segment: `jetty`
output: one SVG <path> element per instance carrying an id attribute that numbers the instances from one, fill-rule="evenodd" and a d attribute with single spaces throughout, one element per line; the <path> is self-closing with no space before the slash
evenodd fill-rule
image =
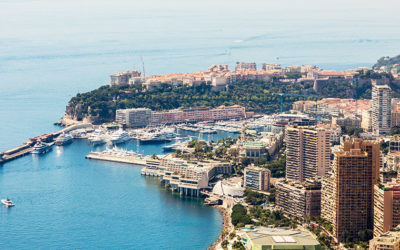
<path id="1" fill-rule="evenodd" d="M 127 151 L 122 149 L 116 148 L 112 148 L 114 149 L 106 149 L 105 151 L 99 152 L 91 152 L 84 158 L 89 159 L 91 159 L 107 161 L 117 162 L 122 163 L 126 163 L 141 166 L 146 166 L 146 160 L 150 157 L 134 153 L 133 151 Z"/>
<path id="2" fill-rule="evenodd" d="M 54 139 L 61 134 L 64 133 L 79 129 L 91 128 L 93 124 L 85 123 L 79 123 L 64 128 L 55 132 L 46 134 L 32 138 L 25 142 L 21 145 L 3 152 L 0 152 L 0 164 L 16 159 L 25 155 L 31 152 L 33 149 L 34 144 L 39 140 L 49 143 L 54 143 Z"/>

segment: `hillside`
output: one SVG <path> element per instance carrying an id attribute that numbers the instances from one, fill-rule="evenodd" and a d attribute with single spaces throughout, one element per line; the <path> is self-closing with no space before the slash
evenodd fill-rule
<path id="1" fill-rule="evenodd" d="M 103 86 L 98 89 L 85 93 L 79 94 L 71 99 L 67 107 L 66 114 L 78 120 L 89 116 L 95 122 L 105 122 L 114 120 L 116 109 L 146 107 L 155 110 L 165 110 L 183 107 L 215 107 L 221 105 L 231 105 L 238 104 L 244 106 L 249 111 L 268 113 L 279 112 L 280 108 L 280 96 L 272 94 L 275 93 L 289 93 L 305 95 L 311 94 L 315 95 L 312 83 L 280 84 L 273 82 L 249 81 L 243 81 L 229 86 L 229 90 L 217 92 L 212 91 L 210 85 L 204 84 L 193 86 L 172 86 L 167 84 L 163 84 L 159 87 L 147 91 L 142 85 Z M 355 89 L 351 84 L 347 83 L 339 84 L 333 83 L 328 85 L 326 89 L 319 94 L 320 98 L 329 97 L 351 98 L 355 96 Z M 302 99 L 317 99 L 314 97 L 306 97 L 284 96 L 284 110 L 289 110 L 293 102 Z M 369 88 L 364 86 L 358 89 L 358 98 L 370 98 L 370 93 Z"/>
<path id="2" fill-rule="evenodd" d="M 400 64 L 400 55 L 393 57 L 382 57 L 379 59 L 378 59 L 377 63 L 373 65 L 373 69 L 378 70 L 382 68 L 380 67 L 385 67 L 385 69 L 388 73 L 393 67 L 393 65 L 398 64 Z M 398 65 L 397 68 L 399 69 Z"/>

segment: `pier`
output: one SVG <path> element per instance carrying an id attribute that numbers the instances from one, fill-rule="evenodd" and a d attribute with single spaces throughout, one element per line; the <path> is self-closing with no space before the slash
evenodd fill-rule
<path id="1" fill-rule="evenodd" d="M 0 152 L 0 164 L 16 159 L 25 155 L 29 153 L 33 150 L 33 147 L 37 140 L 41 140 L 48 143 L 54 143 L 54 139 L 62 133 L 64 133 L 79 129 L 92 127 L 92 124 L 84 123 L 78 123 L 80 124 L 75 124 L 67 127 L 55 132 L 42 135 L 37 137 L 31 138 L 20 146 L 7 150 L 3 152 Z"/>
<path id="2" fill-rule="evenodd" d="M 107 161 L 123 163 L 126 163 L 141 166 L 146 166 L 146 156 L 139 155 L 135 154 L 129 154 L 129 150 L 124 152 L 128 152 L 128 154 L 123 154 L 113 153 L 116 152 L 111 150 L 107 151 L 108 150 L 101 152 L 91 152 L 84 158 L 91 159 Z"/>

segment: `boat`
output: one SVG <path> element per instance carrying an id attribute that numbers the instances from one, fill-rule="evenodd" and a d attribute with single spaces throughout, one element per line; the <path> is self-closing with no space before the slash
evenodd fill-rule
<path id="1" fill-rule="evenodd" d="M 104 137 L 105 132 L 103 130 L 97 129 L 96 129 L 89 138 L 89 142 L 94 145 L 98 145 L 106 143 L 106 141 Z"/>
<path id="2" fill-rule="evenodd" d="M 6 206 L 9 207 L 16 205 L 14 204 L 13 204 L 11 200 L 7 198 L 5 199 L 1 199 L 1 203 Z"/>
<path id="3" fill-rule="evenodd" d="M 111 137 L 111 141 L 113 144 L 117 144 L 125 142 L 131 139 L 131 136 L 130 138 L 129 133 L 122 130 L 117 130 L 119 131 L 114 132 Z"/>
<path id="4" fill-rule="evenodd" d="M 69 134 L 62 133 L 61 135 L 56 138 L 55 143 L 58 146 L 66 145 L 67 144 L 72 143 L 73 139 L 73 137 Z"/>
<path id="5" fill-rule="evenodd" d="M 86 130 L 82 129 L 78 129 L 78 130 L 71 131 L 71 133 L 70 133 L 73 138 L 76 139 L 81 139 L 86 138 Z"/>
<path id="6" fill-rule="evenodd" d="M 94 145 L 100 145 L 106 143 L 106 140 L 102 137 L 104 136 L 99 135 L 98 136 L 94 136 L 89 139 L 90 143 Z"/>
<path id="7" fill-rule="evenodd" d="M 45 143 L 40 140 L 39 139 L 33 147 L 33 150 L 30 152 L 33 154 L 40 154 L 45 153 L 51 150 L 52 149 L 50 144 Z"/>
<path id="8" fill-rule="evenodd" d="M 163 150 L 166 151 L 172 151 L 183 150 L 183 148 L 187 145 L 188 141 L 178 141 L 170 145 L 163 146 Z"/>
<path id="9" fill-rule="evenodd" d="M 163 133 L 157 132 L 155 133 L 150 133 L 140 138 L 139 140 L 144 143 L 147 142 L 162 142 L 168 140 Z"/>

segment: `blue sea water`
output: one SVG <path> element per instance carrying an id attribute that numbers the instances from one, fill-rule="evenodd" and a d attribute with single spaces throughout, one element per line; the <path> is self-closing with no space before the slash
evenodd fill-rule
<path id="1" fill-rule="evenodd" d="M 334 0 L 251 0 L 247 1 L 231 0 L 171 0 L 167 1 L 153 0 L 84 0 L 0 0 L 0 151 L 19 145 L 28 138 L 59 129 L 51 124 L 62 116 L 68 100 L 79 92 L 85 92 L 108 83 L 108 75 L 128 69 L 142 69 L 140 55 L 144 60 L 146 75 L 205 70 L 210 64 L 229 64 L 231 70 L 236 61 L 253 61 L 259 64 L 266 62 L 288 65 L 315 64 L 325 69 L 341 70 L 361 66 L 371 66 L 380 57 L 400 54 L 399 0 Z M 140 177 L 138 168 L 117 164 L 85 160 L 84 155 L 92 149 L 83 142 L 75 142 L 61 150 L 56 149 L 42 157 L 28 156 L 0 166 L 0 197 L 9 196 L 18 204 L 15 208 L 1 211 L 0 230 L 0 248 L 128 248 L 145 249 L 154 246 L 161 248 L 203 249 L 214 241 L 221 227 L 221 218 L 216 210 L 202 206 L 200 200 L 184 200 L 165 191 L 152 179 Z M 159 145 L 142 147 L 147 154 L 161 152 Z M 134 143 L 125 146 L 134 149 Z"/>
<path id="2" fill-rule="evenodd" d="M 163 188 L 156 177 L 143 177 L 140 173 L 141 168 L 126 164 L 111 163 L 85 159 L 85 155 L 91 150 L 102 150 L 103 147 L 92 148 L 85 140 L 76 140 L 73 144 L 62 147 L 54 147 L 52 152 L 42 155 L 29 155 L 9 163 L 0 168 L 0 194 L 11 198 L 17 206 L 10 208 L 0 207 L 0 249 L 89 249 L 93 248 L 114 249 L 204 249 L 217 239 L 222 221 L 218 210 L 204 206 L 200 199 L 180 197 Z M 160 145 L 146 145 L 145 151 L 152 153 L 159 153 Z M 127 148 L 135 146 L 128 143 L 122 146 Z"/>

